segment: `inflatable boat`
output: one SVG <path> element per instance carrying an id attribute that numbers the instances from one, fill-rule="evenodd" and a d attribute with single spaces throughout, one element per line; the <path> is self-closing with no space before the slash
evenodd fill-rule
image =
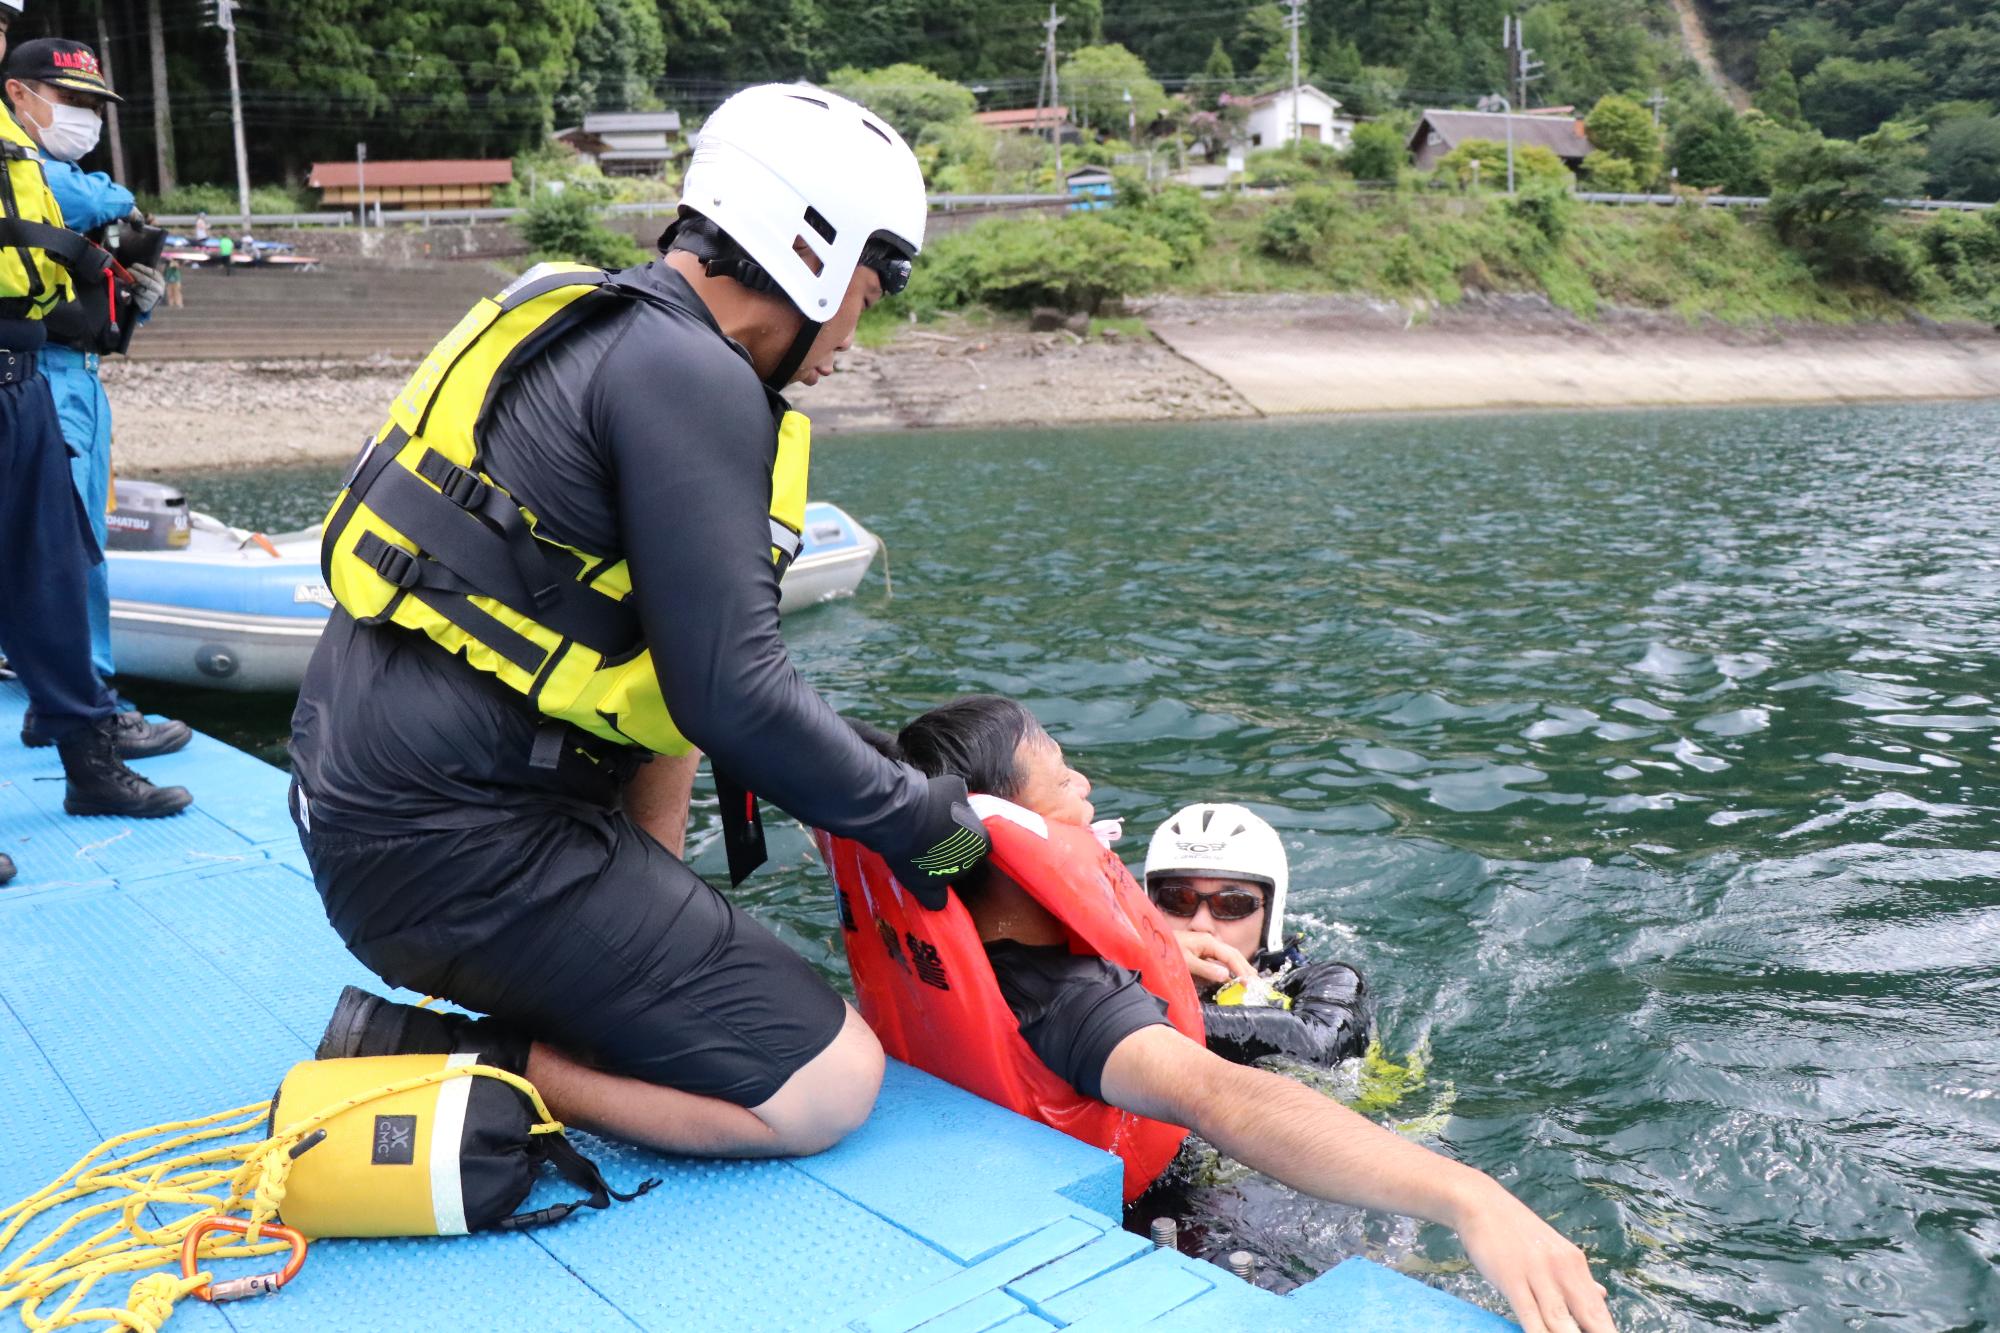
<path id="1" fill-rule="evenodd" d="M 319 529 L 272 535 L 248 532 L 188 509 L 178 493 L 155 484 L 121 482 L 108 552 L 113 650 L 119 674 L 240 692 L 296 691 L 333 604 L 319 568 Z M 781 584 L 781 612 L 787 613 L 855 591 L 880 548 L 880 540 L 838 506 L 816 501 L 807 505 L 803 548 Z"/>

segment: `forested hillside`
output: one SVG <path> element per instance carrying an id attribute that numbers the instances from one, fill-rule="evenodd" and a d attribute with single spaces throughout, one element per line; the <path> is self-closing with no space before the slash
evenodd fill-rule
<path id="1" fill-rule="evenodd" d="M 1931 186 L 1944 197 L 1989 200 L 2000 194 L 2000 27 L 2000 6 L 1989 0 L 1711 0 L 1706 6 L 1722 58 L 1745 84 L 1754 88 L 1758 108 L 1779 121 L 1808 124 L 1831 137 L 1853 139 L 1892 121 L 1925 126 Z"/>
<path id="2" fill-rule="evenodd" d="M 841 68 L 914 64 L 976 89 L 982 108 L 1034 104 L 1048 0 L 344 0 L 246 0 L 236 11 L 254 176 L 294 177 L 314 159 L 351 156 L 359 139 L 380 157 L 508 154 L 536 144 L 545 129 L 591 109 L 668 106 L 699 114 L 746 80 L 824 77 Z M 1665 0 L 1565 0 L 1514 6 L 1500 0 L 1313 0 L 1307 6 L 1301 58 L 1307 76 L 1365 115 L 1428 102 L 1464 103 L 1505 87 L 1502 17 L 1518 12 L 1543 70 L 1531 100 L 1587 105 L 1606 92 L 1645 94 L 1690 75 Z M 101 24 L 126 106 L 122 126 L 134 172 L 144 181 L 154 174 L 153 20 L 167 71 L 174 178 L 218 181 L 231 175 L 226 73 L 210 0 L 36 0 L 17 36 L 56 31 L 96 42 Z M 1289 76 L 1282 6 L 1241 0 L 1060 0 L 1059 51 L 1117 43 L 1137 55 L 1164 90 L 1273 87 Z"/>

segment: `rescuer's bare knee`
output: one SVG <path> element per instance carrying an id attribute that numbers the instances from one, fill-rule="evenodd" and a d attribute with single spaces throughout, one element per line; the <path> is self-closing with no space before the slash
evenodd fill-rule
<path id="1" fill-rule="evenodd" d="M 770 1099 L 751 1110 L 768 1126 L 786 1155 L 811 1155 L 832 1147 L 865 1122 L 874 1105 L 884 1073 L 884 1057 L 880 1043 L 852 1006 L 847 1007 L 843 1026 L 833 1043 L 796 1072 Z"/>

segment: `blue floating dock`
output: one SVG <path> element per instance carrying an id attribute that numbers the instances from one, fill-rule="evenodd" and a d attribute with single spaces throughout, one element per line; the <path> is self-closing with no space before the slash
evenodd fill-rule
<path id="1" fill-rule="evenodd" d="M 1213 1265 L 1152 1248 L 1118 1226 L 1120 1174 L 1116 1159 L 892 1062 L 872 1119 L 837 1149 L 807 1160 L 751 1163 L 670 1158 L 578 1136 L 616 1184 L 658 1175 L 664 1185 L 639 1200 L 530 1234 L 316 1243 L 303 1274 L 278 1296 L 221 1307 L 184 1302 L 170 1328 L 403 1333 L 438 1326 L 498 1330 L 852 1330 L 856 1333 L 1039 1333 L 1043 1330 L 1351 1330 L 1355 1333 L 1495 1333 L 1515 1326 L 1413 1280 L 1355 1258 L 1284 1298 L 1253 1288 Z M 34 1192 L 104 1138 L 268 1098 L 285 1069 L 309 1055 L 341 984 L 381 985 L 349 955 L 326 923 L 285 811 L 283 773 L 203 735 L 181 753 L 138 765 L 155 781 L 188 785 L 197 799 L 191 812 L 162 822 L 63 816 L 61 771 L 53 750 L 26 750 L 15 742 L 25 701 L 17 685 L 0 685 L 0 848 L 16 858 L 20 877 L 0 891 L 0 1105 L 11 1124 L 0 1162 L 0 1207 Z M 114 1279 L 95 1297 L 120 1299 L 126 1283 Z"/>

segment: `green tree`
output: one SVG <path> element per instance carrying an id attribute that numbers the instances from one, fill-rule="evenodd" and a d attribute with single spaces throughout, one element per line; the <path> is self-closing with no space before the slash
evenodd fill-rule
<path id="1" fill-rule="evenodd" d="M 1235 85 L 1235 67 L 1220 37 L 1216 37 L 1196 84 L 1187 91 L 1199 109 L 1212 111 L 1218 106 L 1221 95 L 1229 91 Z"/>
<path id="2" fill-rule="evenodd" d="M 1857 141 L 1829 139 L 1814 133 L 1798 134 L 1772 164 L 1773 184 L 1768 216 L 1777 235 L 1829 278 L 1875 282 L 1898 295 L 1907 294 L 1916 279 L 1886 226 L 1887 199 L 1912 195 L 1923 180 L 1917 127 L 1893 122 Z"/>
<path id="3" fill-rule="evenodd" d="M 1704 113 L 1688 116 L 1674 124 L 1668 153 L 1679 184 L 1699 189 L 1717 189 L 1726 194 L 1749 195 L 1762 193 L 1767 184 L 1757 143 L 1746 124 L 1725 105 L 1718 105 Z"/>
<path id="4" fill-rule="evenodd" d="M 1428 102 L 1461 96 L 1467 89 L 1463 50 L 1456 34 L 1440 26 L 1426 24 L 1409 50 L 1407 65 L 1409 86 Z"/>
<path id="5" fill-rule="evenodd" d="M 1891 120 L 1921 95 L 1929 83 L 1925 75 L 1909 62 L 1899 59 L 1863 61 L 1841 56 L 1822 61 L 1800 84 L 1800 100 L 1804 115 L 1820 132 L 1835 138 L 1858 138 Z"/>
<path id="6" fill-rule="evenodd" d="M 1667 80 L 1664 44 L 1650 28 L 1645 6 L 1626 0 L 1560 0 L 1531 7 L 1522 18 L 1527 44 L 1544 64 L 1543 78 L 1535 87 L 1535 98 L 1543 104 L 1589 105 L 1603 95 L 1622 89 L 1648 87 Z"/>
<path id="7" fill-rule="evenodd" d="M 576 67 L 554 99 L 557 118 L 573 124 L 590 111 L 656 109 L 660 103 L 653 86 L 665 64 L 666 44 L 656 0 L 604 0 L 595 7 L 594 22 L 579 35 L 575 47 Z"/>
<path id="8" fill-rule="evenodd" d="M 1932 130 L 1928 138 L 1926 165 L 1932 189 L 1943 198 L 1992 202 L 2000 199 L 2000 116 L 1951 118 Z"/>
<path id="9" fill-rule="evenodd" d="M 1353 41 L 1329 39 L 1318 58 L 1312 62 L 1311 73 L 1313 79 L 1344 97 L 1348 88 L 1361 78 L 1364 65 L 1359 49 Z"/>
<path id="10" fill-rule="evenodd" d="M 1232 45 L 1232 58 L 1237 69 L 1249 71 L 1247 78 L 1259 91 L 1266 91 L 1289 81 L 1289 37 L 1284 12 L 1277 4 L 1267 3 L 1255 6 L 1244 13 Z"/>
<path id="11" fill-rule="evenodd" d="M 1406 80 L 1402 70 L 1395 66 L 1365 66 L 1354 83 L 1341 94 L 1348 110 L 1359 116 L 1379 117 L 1393 112 L 1403 99 Z"/>
<path id="12" fill-rule="evenodd" d="M 577 71 L 577 40 L 597 21 L 591 0 L 428 0 L 422 5 L 386 6 L 363 0 L 292 0 L 282 24 L 245 26 L 239 44 L 257 76 L 257 96 L 319 108 L 301 146 L 313 153 L 319 140 L 340 144 L 339 158 L 351 157 L 356 128 L 366 127 L 370 147 L 382 156 L 436 156 L 441 141 L 460 153 L 501 156 L 538 143 L 552 126 L 554 98 Z M 339 121 L 339 129 L 327 133 L 328 112 Z"/>
<path id="13" fill-rule="evenodd" d="M 1757 55 L 1757 84 L 1754 100 L 1756 106 L 1774 119 L 1786 124 L 1797 124 L 1801 119 L 1798 83 L 1792 69 L 1793 48 L 1782 32 L 1773 32 L 1759 45 Z"/>
<path id="14" fill-rule="evenodd" d="M 1130 119 L 1142 129 L 1164 108 L 1167 98 L 1159 83 L 1151 77 L 1142 61 L 1121 45 L 1084 46 L 1071 54 L 1062 64 L 1060 74 L 1062 96 L 1078 123 L 1124 138 Z"/>
<path id="15" fill-rule="evenodd" d="M 1356 180 L 1394 182 L 1398 180 L 1405 157 L 1403 135 L 1392 125 L 1382 121 L 1370 121 L 1357 125 L 1343 164 Z"/>
<path id="16" fill-rule="evenodd" d="M 1635 166 L 1626 159 L 1600 149 L 1587 155 L 1581 165 L 1584 183 L 1591 191 L 1630 194 L 1643 192 L 1643 183 Z"/>
<path id="17" fill-rule="evenodd" d="M 905 139 L 914 143 L 927 126 L 949 124 L 970 118 L 976 106 L 974 95 L 962 85 L 946 80 L 919 64 L 901 63 L 870 70 L 848 67 L 832 71 L 825 80 L 825 87 L 864 105 L 889 122 Z"/>
<path id="18" fill-rule="evenodd" d="M 1585 120 L 1585 131 L 1593 147 L 1627 162 L 1641 186 L 1650 186 L 1658 177 L 1663 163 L 1659 132 L 1647 110 L 1625 97 L 1611 94 L 1600 98 Z"/>
<path id="19" fill-rule="evenodd" d="M 630 236 L 607 228 L 600 220 L 601 199 L 591 189 L 572 187 L 559 191 L 543 190 L 530 202 L 519 223 L 520 232 L 539 258 L 584 263 L 608 269 L 620 269 L 643 261 L 644 254 Z"/>
<path id="20" fill-rule="evenodd" d="M 1436 175 L 1465 188 L 1471 186 L 1476 173 L 1480 187 L 1504 190 L 1507 184 L 1507 145 L 1500 141 L 1474 139 L 1463 142 L 1438 161 Z M 1573 182 L 1572 175 L 1553 151 L 1537 145 L 1516 148 L 1514 155 L 1516 186 L 1543 185 L 1566 188 Z M 1475 174 L 1473 165 L 1476 161 L 1479 167 Z"/>

